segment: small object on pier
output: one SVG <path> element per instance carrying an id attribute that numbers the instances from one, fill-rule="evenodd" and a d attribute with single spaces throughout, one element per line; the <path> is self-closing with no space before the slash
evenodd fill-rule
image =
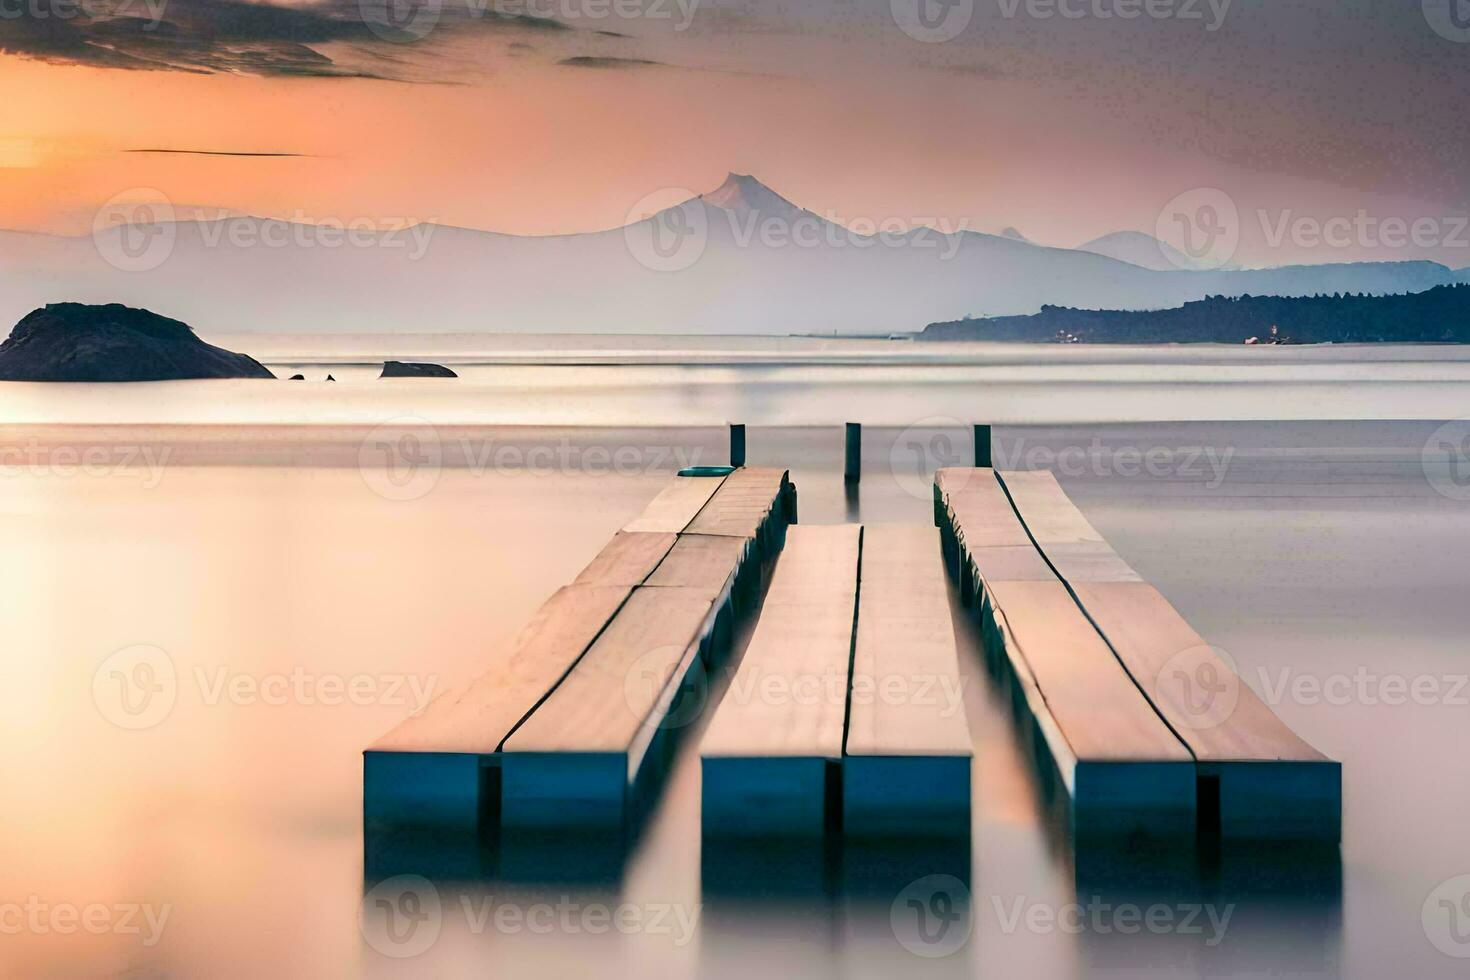
<path id="1" fill-rule="evenodd" d="M 731 467 L 740 467 L 745 465 L 746 457 L 746 433 L 744 424 L 731 423 L 729 426 L 730 462 Z"/>
<path id="2" fill-rule="evenodd" d="M 975 459 L 974 466 L 978 468 L 990 468 L 992 464 L 992 443 L 991 426 L 987 424 L 974 424 L 973 429 L 974 455 Z"/>
<path id="3" fill-rule="evenodd" d="M 861 468 L 861 434 L 862 428 L 860 423 L 847 422 L 846 427 L 846 439 L 844 481 L 850 484 L 854 484 L 860 482 Z"/>

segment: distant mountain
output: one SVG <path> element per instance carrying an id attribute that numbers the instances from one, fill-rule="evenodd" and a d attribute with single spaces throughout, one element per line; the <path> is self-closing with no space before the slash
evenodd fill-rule
<path id="1" fill-rule="evenodd" d="M 1387 296 L 1335 295 L 1305 298 L 1257 297 L 1212 297 L 1169 310 L 1145 312 L 1080 310 L 1047 306 L 1038 315 L 932 323 L 919 335 L 921 340 L 1150 344 L 1173 343 L 1470 343 L 1470 285 L 1448 285 L 1416 294 Z"/>
<path id="2" fill-rule="evenodd" d="M 0 232 L 0 316 L 18 316 L 46 302 L 73 300 L 145 306 L 222 331 L 333 332 L 474 332 L 893 333 L 967 315 L 1028 314 L 1047 304 L 1088 308 L 1158 309 L 1214 295 L 1414 292 L 1455 281 L 1448 268 L 1428 262 L 1308 266 L 1254 271 L 1158 271 L 1088 251 L 1051 248 L 1004 236 L 925 229 L 862 235 L 796 205 L 749 175 L 731 174 L 719 188 L 651 215 L 633 215 L 627 226 L 592 233 L 527 237 L 430 224 L 384 233 L 246 217 L 124 225 L 82 239 Z"/>
<path id="3" fill-rule="evenodd" d="M 1470 283 L 1470 268 L 1466 268 L 1458 271 L 1455 275 L 1456 275 L 1458 281 L 1464 283 Z"/>
<path id="4" fill-rule="evenodd" d="M 0 381 L 91 382 L 148 381 L 217 378 L 274 378 L 271 372 L 251 357 L 207 344 L 198 338 L 187 324 L 143 310 L 117 305 L 91 306 L 63 302 L 35 310 L 21 320 L 0 347 Z"/>
<path id="5" fill-rule="evenodd" d="M 1167 243 L 1145 233 L 1134 231 L 1122 231 L 1103 236 L 1079 246 L 1078 250 L 1106 256 L 1141 267 L 1158 271 L 1197 270 L 1203 267 Z"/>
<path id="6" fill-rule="evenodd" d="M 1033 242 L 1014 227 L 1007 227 L 1001 233 L 1001 237 L 1028 244 L 1034 244 Z"/>

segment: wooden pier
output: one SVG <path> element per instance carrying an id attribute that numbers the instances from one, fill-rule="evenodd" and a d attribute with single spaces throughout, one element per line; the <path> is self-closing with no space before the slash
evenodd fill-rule
<path id="1" fill-rule="evenodd" d="M 1061 490 L 1051 473 L 950 469 L 936 475 L 936 509 L 953 569 L 981 617 L 987 644 L 1003 652 L 1024 695 L 1025 704 L 1071 796 L 1075 831 L 1081 835 L 1204 834 L 1230 839 L 1337 841 L 1340 835 L 1340 768 L 1292 733 L 1162 597 L 1113 551 Z M 1211 681 L 1222 703 L 1212 714 L 1199 689 L 1179 686 L 1179 671 Z"/>
<path id="2" fill-rule="evenodd" d="M 372 826 L 480 832 L 488 826 L 537 831 L 602 831 L 624 827 L 666 774 L 678 732 L 706 708 L 707 679 L 727 654 L 737 619 L 762 604 L 750 641 L 701 742 L 703 831 L 710 840 L 807 841 L 839 832 L 856 842 L 969 838 L 972 746 L 965 717 L 945 565 L 953 570 L 962 601 L 979 615 L 988 660 L 1006 669 L 1021 713 L 1068 794 L 1073 832 L 1080 838 L 1236 839 L 1335 843 L 1341 836 L 1341 768 L 1296 736 L 1081 514 L 1050 473 L 946 468 L 935 475 L 933 526 L 795 526 L 795 490 L 783 469 L 711 467 L 683 471 L 567 585 L 552 595 L 482 677 L 408 719 L 364 752 L 364 820 Z M 761 604 L 762 571 L 775 564 Z M 977 455 L 990 442 L 977 426 Z"/>
<path id="3" fill-rule="evenodd" d="M 817 838 L 837 829 L 856 837 L 964 836 L 969 832 L 971 741 L 964 718 L 953 629 L 936 534 L 932 528 L 838 525 L 794 527 L 774 574 L 754 635 L 701 744 L 703 829 L 709 837 Z"/>
<path id="4" fill-rule="evenodd" d="M 478 680 L 431 703 L 424 712 L 405 721 L 364 752 L 364 821 L 373 824 L 475 832 L 490 822 L 553 828 L 619 822 L 658 762 L 667 716 L 683 692 L 695 664 L 714 659 L 728 642 L 730 622 L 757 588 L 761 565 L 781 549 L 795 493 L 785 470 L 741 468 L 726 475 L 675 478 L 575 579 L 546 602 L 512 645 Z"/>
<path id="5" fill-rule="evenodd" d="M 1141 834 L 1159 837 L 1192 836 L 1196 824 L 1194 760 L 1155 712 L 1035 548 L 992 472 L 988 469 L 940 470 L 936 484 L 944 510 L 951 554 L 964 571 L 960 578 L 980 614 L 986 645 L 1005 657 L 1029 716 L 1071 798 L 1074 829 L 1083 836 L 1124 837 Z"/>
<path id="6" fill-rule="evenodd" d="M 1042 553 L 1155 709 L 1196 759 L 1201 828 L 1226 839 L 1339 841 L 1341 828 L 1341 767 L 1301 739 L 1239 677 L 1233 666 L 1193 630 L 1162 594 L 1119 557 L 1076 508 L 1049 471 L 1000 473 L 1001 482 Z"/>

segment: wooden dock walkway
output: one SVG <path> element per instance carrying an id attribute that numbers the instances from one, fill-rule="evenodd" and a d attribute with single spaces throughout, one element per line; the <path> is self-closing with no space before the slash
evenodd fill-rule
<path id="1" fill-rule="evenodd" d="M 774 571 L 758 620 L 742 660 L 701 742 L 703 823 L 706 832 L 729 836 L 821 836 L 828 822 L 842 754 L 847 691 L 850 672 L 862 528 L 856 525 L 798 526 L 790 528 L 787 546 Z"/>
<path id="2" fill-rule="evenodd" d="M 1337 842 L 1340 838 L 1341 767 L 1301 739 L 1239 677 L 1233 667 L 1191 627 L 1158 590 L 1144 581 L 1086 521 L 1050 472 L 1001 472 L 1000 480 L 1037 545 L 1149 701 L 1196 759 L 1201 827 L 1224 838 Z"/>
<path id="3" fill-rule="evenodd" d="M 944 514 L 947 549 L 962 571 L 960 581 L 980 613 L 986 646 L 1003 654 L 1020 691 L 1021 700 L 1070 797 L 1074 832 L 1087 837 L 1128 837 L 1139 833 L 1157 837 L 1184 837 L 1195 833 L 1195 775 L 1192 757 L 1155 712 L 1035 548 L 991 470 L 942 470 L 936 475 L 937 500 Z"/>
<path id="4" fill-rule="evenodd" d="M 969 832 L 971 742 L 964 715 L 954 635 L 937 534 L 931 527 L 796 526 L 774 573 L 753 637 L 701 744 L 703 829 L 711 837 L 817 838 L 836 828 L 855 837 L 961 837 Z"/>
<path id="5" fill-rule="evenodd" d="M 738 469 L 726 476 L 676 477 L 575 579 L 546 602 L 516 640 L 479 679 L 432 702 L 424 712 L 406 720 L 364 752 L 364 820 L 370 824 L 475 831 L 488 822 L 534 823 L 537 827 L 578 826 L 620 820 L 659 756 L 663 721 L 680 696 L 696 661 L 713 658 L 728 640 L 732 618 L 759 586 L 760 566 L 782 547 L 795 492 L 784 469 Z"/>
<path id="6" fill-rule="evenodd" d="M 843 760 L 843 829 L 848 836 L 883 838 L 920 836 L 959 837 L 969 834 L 973 743 L 965 719 L 950 601 L 937 528 L 920 525 L 866 525 L 863 532 L 858 609 L 849 712 Z"/>

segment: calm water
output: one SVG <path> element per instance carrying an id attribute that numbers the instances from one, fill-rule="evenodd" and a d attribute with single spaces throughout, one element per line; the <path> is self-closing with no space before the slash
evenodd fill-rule
<path id="1" fill-rule="evenodd" d="M 1152 423 L 1000 428 L 1000 453 L 1015 465 L 1052 465 L 1092 521 L 1311 743 L 1345 763 L 1345 835 L 1340 864 L 1225 858 L 1218 869 L 1152 875 L 1062 842 L 1049 789 L 1011 719 L 1004 683 L 986 672 L 969 625 L 959 619 L 968 716 L 976 744 L 973 850 L 968 854 L 849 855 L 833 869 L 802 854 L 766 855 L 766 866 L 700 850 L 697 763 L 688 738 L 659 806 L 625 864 L 571 850 L 479 882 L 436 876 L 438 938 L 411 959 L 358 917 L 377 880 L 364 878 L 359 751 L 428 694 L 463 682 L 686 461 L 720 461 L 723 435 L 717 428 L 509 427 L 465 425 L 461 416 L 373 431 L 413 398 L 392 394 L 377 416 L 334 426 L 175 427 L 152 424 L 208 399 L 241 414 L 229 384 L 130 388 L 108 427 L 79 426 L 71 411 L 103 396 L 68 386 L 43 404 L 27 385 L 0 394 L 0 403 L 36 423 L 1 429 L 0 516 L 5 681 L 0 686 L 0 766 L 7 776 L 0 819 L 0 973 L 22 976 L 402 977 L 476 975 L 763 976 L 1464 976 L 1464 964 L 1436 948 L 1456 939 L 1441 883 L 1470 873 L 1470 786 L 1458 751 L 1470 733 L 1465 593 L 1470 513 L 1452 482 L 1435 422 Z M 861 491 L 843 492 L 839 433 L 824 424 L 860 402 L 843 384 L 807 392 L 823 425 L 752 428 L 750 462 L 790 465 L 804 522 L 929 520 L 928 469 L 965 458 L 964 432 L 942 421 L 868 428 Z M 968 881 L 972 934 L 950 957 L 934 959 L 890 907 L 906 883 L 937 871 Z M 909 403 L 912 419 L 977 413 L 928 387 L 887 378 L 889 404 Z M 1184 919 L 1192 907 L 1199 931 L 1139 929 L 1126 908 Z M 663 377 L 642 420 L 683 422 L 666 410 L 682 383 Z M 145 681 L 159 692 L 149 702 L 128 701 L 121 680 Z M 1395 678 L 1438 693 L 1397 704 Z M 1420 399 L 1425 383 L 1403 382 L 1385 398 Z M 735 394 L 747 411 L 770 389 Z M 549 411 L 536 384 L 527 414 Z M 713 410 L 690 393 L 695 419 Z"/>

